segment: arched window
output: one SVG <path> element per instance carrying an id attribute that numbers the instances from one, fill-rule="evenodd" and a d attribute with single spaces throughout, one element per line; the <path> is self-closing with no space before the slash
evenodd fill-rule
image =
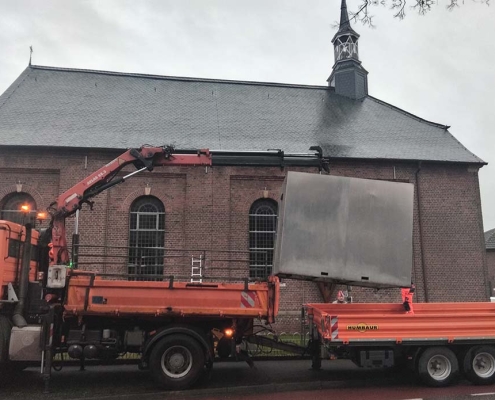
<path id="1" fill-rule="evenodd" d="M 134 280 L 159 280 L 162 278 L 156 277 L 146 277 L 146 275 L 163 275 L 164 257 L 165 212 L 163 203 L 157 198 L 150 196 L 144 196 L 137 199 L 132 203 L 130 211 L 129 257 L 128 273 L 136 276 L 130 278 Z M 138 275 L 144 275 L 142 278 Z"/>
<path id="2" fill-rule="evenodd" d="M 261 199 L 254 202 L 250 209 L 249 216 L 249 241 L 250 263 L 250 277 L 263 279 L 272 273 L 274 247 L 277 222 L 278 205 L 275 201 L 268 199 Z"/>
<path id="3" fill-rule="evenodd" d="M 34 226 L 36 218 L 36 204 L 33 198 L 28 194 L 23 192 L 19 193 L 12 193 L 5 197 L 2 202 L 0 219 L 17 223 L 23 225 L 29 222 Z M 21 210 L 21 206 L 28 205 L 30 211 L 27 213 Z"/>

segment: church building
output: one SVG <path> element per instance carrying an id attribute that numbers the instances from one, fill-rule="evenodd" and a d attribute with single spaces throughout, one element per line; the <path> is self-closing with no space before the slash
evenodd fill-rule
<path id="1" fill-rule="evenodd" d="M 334 64 L 320 86 L 162 76 L 29 65 L 0 97 L 0 219 L 20 221 L 19 206 L 28 202 L 33 210 L 45 210 L 58 195 L 131 147 L 172 145 L 177 149 L 210 149 L 219 161 L 213 168 L 170 166 L 143 173 L 97 196 L 92 210 L 85 206 L 78 217 L 82 246 L 77 267 L 106 273 L 138 275 L 140 280 L 151 274 L 175 275 L 188 279 L 198 266 L 205 280 L 216 277 L 264 279 L 271 271 L 281 187 L 288 170 L 411 183 L 415 186 L 412 275 L 416 288 L 415 302 L 487 301 L 490 293 L 482 219 L 478 172 L 486 163 L 455 139 L 447 126 L 430 122 L 368 94 L 368 74 L 359 57 L 359 35 L 350 25 L 346 3 L 342 0 L 339 29 L 333 38 Z M 279 329 L 297 331 L 301 304 L 334 300 L 337 288 L 302 281 L 283 280 Z M 400 290 L 352 289 L 354 302 L 400 301 Z M 69 233 L 74 227 L 75 218 L 67 220 Z M 36 221 L 37 227 L 47 227 L 47 222 Z M 330 171 L 320 169 L 322 158 Z"/>

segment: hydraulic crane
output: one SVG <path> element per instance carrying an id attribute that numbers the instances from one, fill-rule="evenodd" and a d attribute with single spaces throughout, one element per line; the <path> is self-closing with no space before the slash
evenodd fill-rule
<path id="1" fill-rule="evenodd" d="M 65 224 L 65 219 L 76 212 L 86 203 L 92 208 L 93 204 L 91 199 L 100 193 L 114 186 L 143 171 L 152 171 L 155 166 L 185 166 L 196 165 L 212 166 L 212 161 L 209 149 L 202 149 L 194 151 L 175 153 L 173 146 L 153 147 L 143 146 L 137 149 L 130 149 L 64 192 L 50 205 L 48 210 L 51 216 L 50 229 L 51 229 L 53 257 L 50 261 L 50 265 L 67 264 L 69 260 Z M 119 178 L 118 173 L 131 163 L 137 170 Z"/>

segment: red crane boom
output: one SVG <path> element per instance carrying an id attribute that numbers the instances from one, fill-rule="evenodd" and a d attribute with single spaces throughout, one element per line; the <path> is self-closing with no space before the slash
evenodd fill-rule
<path id="1" fill-rule="evenodd" d="M 50 225 L 52 233 L 53 257 L 50 261 L 50 265 L 65 264 L 69 262 L 65 224 L 65 219 L 80 209 L 85 202 L 92 207 L 91 198 L 108 189 L 145 170 L 152 171 L 155 166 L 190 166 L 199 165 L 210 166 L 212 162 L 210 153 L 208 149 L 202 149 L 195 151 L 174 153 L 174 148 L 170 146 L 158 147 L 143 146 L 137 149 L 130 149 L 88 176 L 72 187 L 64 192 L 47 208 L 51 216 L 51 221 Z M 122 177 L 116 175 L 129 164 L 133 164 L 137 170 Z"/>

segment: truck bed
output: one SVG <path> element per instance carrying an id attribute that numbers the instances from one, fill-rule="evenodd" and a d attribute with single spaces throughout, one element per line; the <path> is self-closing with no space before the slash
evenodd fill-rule
<path id="1" fill-rule="evenodd" d="M 413 304 L 414 313 L 406 313 L 402 304 L 355 304 L 307 304 L 308 315 L 312 315 L 315 324 L 323 340 L 336 344 L 377 345 L 387 341 L 391 344 L 428 342 L 451 343 L 469 343 L 483 339 L 495 341 L 495 303 L 431 303 Z"/>
<path id="2" fill-rule="evenodd" d="M 278 311 L 279 299 L 279 280 L 275 277 L 270 277 L 268 282 L 244 283 L 211 282 L 203 283 L 174 282 L 173 278 L 162 281 L 142 281 L 112 280 L 104 279 L 96 274 L 74 271 L 69 282 L 66 301 L 64 306 L 66 314 L 73 315 L 153 316 L 157 317 L 162 316 L 239 318 L 260 318 L 267 319 L 272 323 Z"/>

